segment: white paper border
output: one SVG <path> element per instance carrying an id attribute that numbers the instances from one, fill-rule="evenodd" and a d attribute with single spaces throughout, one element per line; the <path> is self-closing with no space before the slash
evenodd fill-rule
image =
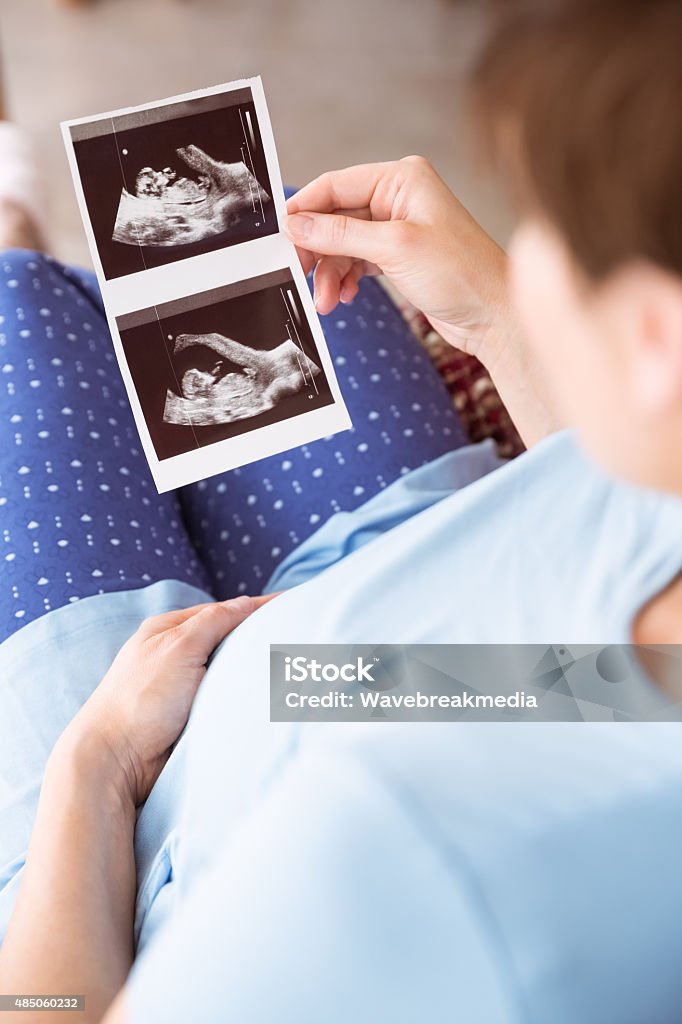
<path id="1" fill-rule="evenodd" d="M 352 424 L 343 400 L 324 335 L 294 247 L 281 230 L 286 211 L 283 187 L 274 138 L 261 78 L 255 77 L 171 97 L 158 101 L 65 122 L 61 125 L 66 151 L 89 247 L 102 293 L 109 329 L 143 448 L 157 489 L 161 493 L 288 450 L 349 428 Z M 105 277 L 89 215 L 70 130 L 72 126 L 106 120 L 206 96 L 226 93 L 251 88 L 269 175 L 279 232 L 108 281 Z M 115 317 L 285 268 L 290 271 L 313 335 L 322 368 L 327 378 L 334 403 L 161 461 L 157 457 L 127 362 Z"/>

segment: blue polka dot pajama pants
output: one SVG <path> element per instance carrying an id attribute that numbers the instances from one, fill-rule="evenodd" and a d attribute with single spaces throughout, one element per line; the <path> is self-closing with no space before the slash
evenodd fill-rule
<path id="1" fill-rule="evenodd" d="M 241 593 L 259 593 L 280 561 L 338 510 L 352 510 L 404 473 L 467 442 L 444 385 L 379 283 L 364 280 L 357 300 L 323 320 L 323 328 L 354 426 L 352 430 L 163 495 L 157 494 L 143 454 L 116 360 L 94 275 L 65 267 L 44 255 L 13 249 L 0 254 L 0 640 L 46 612 L 95 594 L 138 588 L 163 579 L 177 579 L 204 588 L 220 600 Z"/>

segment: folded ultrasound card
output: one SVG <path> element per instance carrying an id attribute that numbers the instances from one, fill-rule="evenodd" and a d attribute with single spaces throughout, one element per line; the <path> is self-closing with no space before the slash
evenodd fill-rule
<path id="1" fill-rule="evenodd" d="M 255 78 L 134 108 L 64 123 L 62 129 L 79 203 L 117 355 L 142 442 L 158 491 L 167 491 L 351 427 L 322 331 L 294 248 L 281 230 L 286 203 L 261 79 Z"/>

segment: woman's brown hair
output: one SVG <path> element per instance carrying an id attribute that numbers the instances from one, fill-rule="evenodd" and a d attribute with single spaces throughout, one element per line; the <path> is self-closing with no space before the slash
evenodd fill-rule
<path id="1" fill-rule="evenodd" d="M 579 264 L 592 278 L 600 278 L 624 261 L 644 258 L 682 276 L 682 2 L 678 0 L 497 0 L 491 4 L 491 28 L 472 78 L 475 119 L 484 142 L 526 208 L 545 215 L 563 235 Z"/>

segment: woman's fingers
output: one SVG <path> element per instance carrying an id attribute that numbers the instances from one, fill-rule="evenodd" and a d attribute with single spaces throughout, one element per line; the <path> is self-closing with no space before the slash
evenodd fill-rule
<path id="1" fill-rule="evenodd" d="M 153 636 L 182 625 L 205 610 L 217 607 L 231 607 L 233 611 L 240 615 L 244 608 L 250 608 L 249 614 L 274 598 L 278 594 L 269 594 L 253 597 L 242 596 L 222 602 L 207 602 L 185 608 L 175 610 L 152 617 L 143 622 L 139 631 L 149 637 Z"/>
<path id="2" fill-rule="evenodd" d="M 340 300 L 343 304 L 347 304 L 353 301 L 357 294 L 359 289 L 359 281 L 363 275 L 364 271 L 363 264 L 357 261 L 355 261 L 341 283 L 340 294 Z"/>
<path id="3" fill-rule="evenodd" d="M 215 648 L 238 626 L 256 610 L 278 595 L 274 594 L 257 597 L 243 596 L 199 608 L 196 614 L 188 616 L 176 631 L 180 640 L 188 644 L 194 657 L 203 665 Z"/>
<path id="4" fill-rule="evenodd" d="M 203 664 L 218 645 L 255 610 L 254 599 L 244 596 L 225 602 L 219 602 L 202 608 L 194 615 L 187 618 L 175 631 L 179 640 L 189 648 L 193 657 Z"/>
<path id="5" fill-rule="evenodd" d="M 390 254 L 393 245 L 396 225 L 386 221 L 369 221 L 342 214 L 322 214 L 308 212 L 289 215 L 283 229 L 296 246 L 325 255 L 347 256 L 382 265 Z"/>
<path id="6" fill-rule="evenodd" d="M 278 592 L 251 597 L 251 599 L 254 603 L 255 609 L 259 608 L 268 603 L 276 597 L 280 595 L 283 591 L 278 591 Z"/>
<path id="7" fill-rule="evenodd" d="M 372 204 L 382 197 L 378 186 L 392 175 L 396 165 L 392 162 L 359 165 L 323 174 L 298 191 L 287 203 L 288 213 L 293 214 L 303 211 L 314 211 L 326 213 L 341 209 L 372 208 Z"/>
<path id="8" fill-rule="evenodd" d="M 215 602 L 207 602 L 186 608 L 174 610 L 151 617 L 142 622 L 138 630 L 138 635 L 142 638 L 149 638 L 180 625 L 203 609 L 210 606 Z"/>
<path id="9" fill-rule="evenodd" d="M 306 276 L 310 273 L 322 257 L 322 254 L 300 246 L 295 245 L 296 251 L 303 271 Z M 335 214 L 362 220 L 371 220 L 372 216 L 368 208 L 364 208 L 335 210 Z M 366 273 L 377 273 L 376 267 L 374 270 L 365 270 Z M 291 199 L 287 202 L 291 203 Z"/>
<path id="10" fill-rule="evenodd" d="M 314 302 L 319 313 L 326 315 L 333 311 L 340 299 L 341 283 L 352 267 L 352 260 L 347 257 L 322 257 L 316 265 L 313 279 L 314 285 Z"/>

